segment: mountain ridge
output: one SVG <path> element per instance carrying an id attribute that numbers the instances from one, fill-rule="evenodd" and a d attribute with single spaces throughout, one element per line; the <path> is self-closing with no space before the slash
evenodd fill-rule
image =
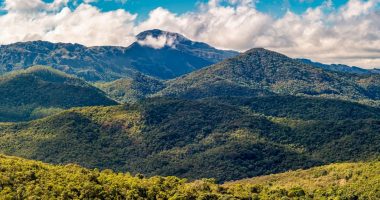
<path id="1" fill-rule="evenodd" d="M 264 96 L 269 94 L 323 96 L 336 98 L 355 99 L 365 99 L 380 100 L 378 83 L 380 82 L 380 75 L 361 75 L 335 72 L 317 68 L 288 57 L 282 54 L 261 48 L 254 48 L 244 53 L 232 58 L 227 59 L 221 62 L 172 80 L 167 81 L 167 87 L 156 94 L 159 96 L 164 96 L 188 98 L 201 98 L 213 96 L 233 95 L 242 96 Z"/>
<path id="2" fill-rule="evenodd" d="M 371 69 L 365 69 L 360 67 L 354 66 L 350 66 L 342 64 L 330 64 L 330 65 L 312 61 L 313 60 L 303 58 L 299 58 L 295 60 L 298 60 L 306 64 L 307 64 L 320 68 L 332 71 L 348 73 L 359 74 L 380 74 L 380 73 L 379 69 L 375 68 Z"/>
<path id="3" fill-rule="evenodd" d="M 176 48 L 161 48 L 157 49 L 144 45 L 140 45 L 139 42 L 135 42 L 128 47 L 104 46 L 87 47 L 79 44 L 63 43 L 54 43 L 43 41 L 21 42 L 0 46 L 0 57 L 3 57 L 0 61 L 0 74 L 11 71 L 23 69 L 36 65 L 47 65 L 66 73 L 75 75 L 89 81 L 110 81 L 122 78 L 127 78 L 138 72 L 158 78 L 163 79 L 173 78 L 209 65 L 238 54 L 238 52 L 218 50 L 206 44 L 183 39 L 184 43 L 178 43 Z M 146 35 L 153 34 L 155 30 L 143 32 Z"/>

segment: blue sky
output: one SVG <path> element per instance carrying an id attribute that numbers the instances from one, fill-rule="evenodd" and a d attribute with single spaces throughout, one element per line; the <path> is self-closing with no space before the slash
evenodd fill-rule
<path id="1" fill-rule="evenodd" d="M 149 12 L 153 10 L 158 7 L 162 7 L 174 13 L 179 14 L 196 11 L 201 3 L 206 3 L 208 0 L 127 0 L 124 4 L 122 0 L 100 0 L 90 3 L 103 11 L 109 11 L 119 9 L 123 9 L 139 16 L 139 21 L 144 20 L 148 17 Z M 262 12 L 267 13 L 275 17 L 281 17 L 288 10 L 299 14 L 305 12 L 309 8 L 314 8 L 319 6 L 325 2 L 325 0 L 258 0 L 256 4 L 257 9 Z M 334 8 L 338 8 L 346 4 L 349 0 L 332 0 Z M 54 0 L 43 0 L 46 2 L 51 2 Z M 76 8 L 75 7 L 72 2 L 71 4 L 72 8 Z M 84 0 L 78 0 L 78 4 Z"/>

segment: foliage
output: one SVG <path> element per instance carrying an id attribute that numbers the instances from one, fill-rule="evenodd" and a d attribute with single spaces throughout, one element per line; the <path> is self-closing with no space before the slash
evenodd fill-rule
<path id="1" fill-rule="evenodd" d="M 143 99 L 149 96 L 154 94 L 164 88 L 165 86 L 164 82 L 154 78 L 137 73 L 130 78 L 120 79 L 112 82 L 102 83 L 96 83 L 95 85 L 101 89 L 109 95 L 113 99 L 119 102 L 124 103 L 129 103 L 138 101 Z"/>
<path id="2" fill-rule="evenodd" d="M 222 62 L 167 82 L 167 87 L 158 93 L 157 96 L 166 96 L 193 99 L 220 96 L 218 97 L 237 96 L 260 96 L 274 94 L 291 95 L 318 96 L 334 98 L 340 98 L 360 100 L 364 99 L 373 100 L 380 100 L 380 89 L 379 87 L 380 75 L 361 75 L 346 73 L 341 73 L 320 69 L 285 56 L 281 54 L 263 49 L 252 49 L 236 57 L 228 59 Z"/>
<path id="3" fill-rule="evenodd" d="M 215 178 L 218 182 L 238 179 L 302 168 L 339 161 L 371 160 L 380 156 L 380 138 L 378 134 L 380 123 L 378 108 L 343 101 L 314 98 L 285 96 L 281 97 L 275 97 L 190 100 L 181 100 L 161 98 L 146 99 L 137 103 L 120 106 L 76 108 L 36 121 L 0 126 L 0 149 L 2 153 L 53 163 L 77 163 L 87 167 L 104 169 L 108 168 L 118 171 L 128 171 L 134 174 L 142 173 L 148 176 L 161 175 L 169 176 L 173 175 L 190 179 Z"/>
<path id="4" fill-rule="evenodd" d="M 109 105 L 114 105 L 117 103 L 106 97 L 104 93 L 98 89 L 79 79 L 67 75 L 61 72 L 48 67 L 36 66 L 23 71 L 16 72 L 0 77 L 0 93 L 2 96 L 0 99 L 0 121 L 18 121 L 34 119 L 45 116 L 63 109 L 82 106 Z"/>
<path id="5" fill-rule="evenodd" d="M 98 169 L 91 170 L 72 164 L 61 166 L 55 166 L 14 157 L 0 156 L 0 195 L 2 199 L 153 199 L 165 199 L 169 200 L 192 199 L 291 199 L 380 199 L 379 193 L 380 167 L 380 162 L 364 163 L 354 163 L 336 164 L 304 170 L 300 170 L 228 183 L 221 185 L 215 184 L 212 179 L 204 179 L 191 182 L 175 177 L 157 177 L 146 178 L 141 175 L 133 176 L 129 174 L 115 173 L 110 170 L 99 171 Z"/>

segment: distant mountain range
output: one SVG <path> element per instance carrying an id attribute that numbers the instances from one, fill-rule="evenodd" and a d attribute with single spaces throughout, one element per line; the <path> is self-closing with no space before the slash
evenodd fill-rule
<path id="1" fill-rule="evenodd" d="M 4 73 L 16 70 L 23 69 L 36 65 L 42 65 L 51 66 L 66 73 L 75 75 L 89 81 L 109 81 L 132 76 L 134 73 L 139 72 L 161 79 L 170 79 L 196 70 L 234 56 L 239 52 L 218 50 L 204 43 L 196 42 L 190 40 L 179 34 L 166 32 L 159 30 L 149 30 L 141 33 L 137 35 L 137 41 L 128 47 L 114 47 L 110 46 L 92 47 L 87 47 L 77 44 L 52 43 L 43 41 L 25 42 L 0 46 L 0 73 Z"/>
<path id="2" fill-rule="evenodd" d="M 297 60 L 306 64 L 308 64 L 318 68 L 322 68 L 323 69 L 332 71 L 348 73 L 359 74 L 380 74 L 380 69 L 375 69 L 377 68 L 371 69 L 365 69 L 358 67 L 354 66 L 350 66 L 341 64 L 332 64 L 330 65 L 312 61 L 313 60 L 308 59 L 300 58 L 302 59 L 297 59 Z"/>
<path id="3" fill-rule="evenodd" d="M 23 42 L 0 46 L 0 74 L 16 70 L 23 69 L 36 65 L 44 65 L 49 66 L 69 74 L 75 75 L 89 81 L 112 81 L 117 79 L 134 77 L 136 73 L 140 73 L 160 79 L 172 79 L 233 57 L 240 53 L 235 51 L 219 50 L 205 43 L 192 41 L 180 34 L 154 29 L 139 33 L 136 37 L 136 41 L 127 47 L 106 46 L 88 47 L 79 44 L 59 43 L 52 43 L 43 41 Z M 339 64 L 328 65 L 302 58 L 296 60 L 314 67 L 320 68 L 331 71 L 358 74 L 380 74 L 380 69 L 366 69 Z"/>

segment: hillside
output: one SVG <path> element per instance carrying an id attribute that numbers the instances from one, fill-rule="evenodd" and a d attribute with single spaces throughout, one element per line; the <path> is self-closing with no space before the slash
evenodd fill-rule
<path id="1" fill-rule="evenodd" d="M 149 99 L 138 103 L 121 106 L 78 108 L 66 111 L 53 116 L 23 124 L 0 124 L 0 149 L 2 153 L 53 163 L 78 163 L 86 167 L 103 169 L 107 168 L 135 173 L 142 173 L 149 176 L 160 175 L 173 175 L 191 179 L 214 178 L 218 181 L 233 180 L 295 169 L 305 168 L 326 163 L 341 161 L 371 160 L 380 157 L 380 139 L 378 132 L 380 125 L 380 115 L 378 109 L 344 101 L 285 96 L 286 97 L 266 97 L 254 99 L 212 99 L 192 101 L 187 100 Z M 273 109 L 267 109 L 268 105 L 272 105 Z"/>
<path id="2" fill-rule="evenodd" d="M 238 56 L 178 78 L 167 82 L 167 87 L 157 94 L 159 96 L 165 96 L 191 99 L 218 96 L 264 96 L 276 94 L 293 95 L 320 96 L 347 99 L 363 99 L 380 100 L 379 87 L 380 75 L 360 75 L 334 72 L 321 69 L 308 65 L 275 52 L 259 48 L 250 50 Z"/>
<path id="3" fill-rule="evenodd" d="M 36 65 L 47 65 L 69 74 L 73 74 L 88 81 L 111 81 L 122 78 L 127 78 L 138 72 L 158 78 L 163 79 L 175 78 L 176 77 L 215 63 L 238 54 L 238 52 L 218 50 L 206 44 L 192 41 L 178 34 L 166 32 L 158 30 L 152 30 L 143 32 L 137 36 L 137 41 L 128 47 L 114 47 L 110 46 L 88 47 L 78 44 L 52 43 L 43 41 L 23 42 L 7 45 L 0 45 L 0 74 L 27 68 Z M 154 48 L 150 46 L 141 44 L 148 36 L 155 37 L 170 37 L 172 41 L 170 46 L 164 46 L 161 48 Z"/>
<path id="4" fill-rule="evenodd" d="M 379 162 L 361 163 L 347 163 L 335 164 L 313 168 L 306 170 L 300 170 L 249 179 L 224 184 L 225 187 L 230 188 L 238 187 L 240 192 L 245 191 L 248 197 L 250 193 L 254 197 L 258 197 L 261 199 L 279 199 L 287 197 L 293 199 L 376 199 L 380 198 L 379 188 L 380 170 L 380 166 Z"/>
<path id="5" fill-rule="evenodd" d="M 344 199 L 376 199 L 380 198 L 378 191 L 380 176 L 379 178 L 380 162 L 364 163 L 354 163 L 336 164 L 305 170 L 301 170 L 251 179 L 219 185 L 215 184 L 212 180 L 206 179 L 189 182 L 187 180 L 174 177 L 159 177 L 145 178 L 141 175 L 132 176 L 128 174 L 115 173 L 110 170 L 99 171 L 86 169 L 76 165 L 55 166 L 39 162 L 0 155 L 0 166 L 2 173 L 0 177 L 1 185 L 0 196 L 5 199 L 17 197 L 21 199 L 33 199 L 37 198 L 48 199 L 171 199 L 175 200 L 180 199 L 281 199 L 289 198 L 296 199 L 331 199 L 335 198 Z"/>
<path id="6" fill-rule="evenodd" d="M 109 99 L 102 91 L 77 78 L 72 77 L 53 69 L 46 67 L 34 67 L 6 75 L 0 78 L 0 94 L 3 96 L 0 99 L 0 121 L 15 121 L 32 119 L 47 115 L 51 112 L 55 112 L 64 109 L 75 107 L 90 106 L 113 105 L 117 104 L 113 100 Z"/>
<path id="7" fill-rule="evenodd" d="M 138 101 L 156 93 L 161 90 L 165 87 L 164 81 L 159 80 L 149 76 L 146 76 L 140 73 L 137 73 L 129 78 L 120 79 L 112 82 L 100 83 L 96 83 L 95 85 L 106 93 L 108 94 L 108 96 L 117 101 L 123 103 L 129 103 Z"/>

